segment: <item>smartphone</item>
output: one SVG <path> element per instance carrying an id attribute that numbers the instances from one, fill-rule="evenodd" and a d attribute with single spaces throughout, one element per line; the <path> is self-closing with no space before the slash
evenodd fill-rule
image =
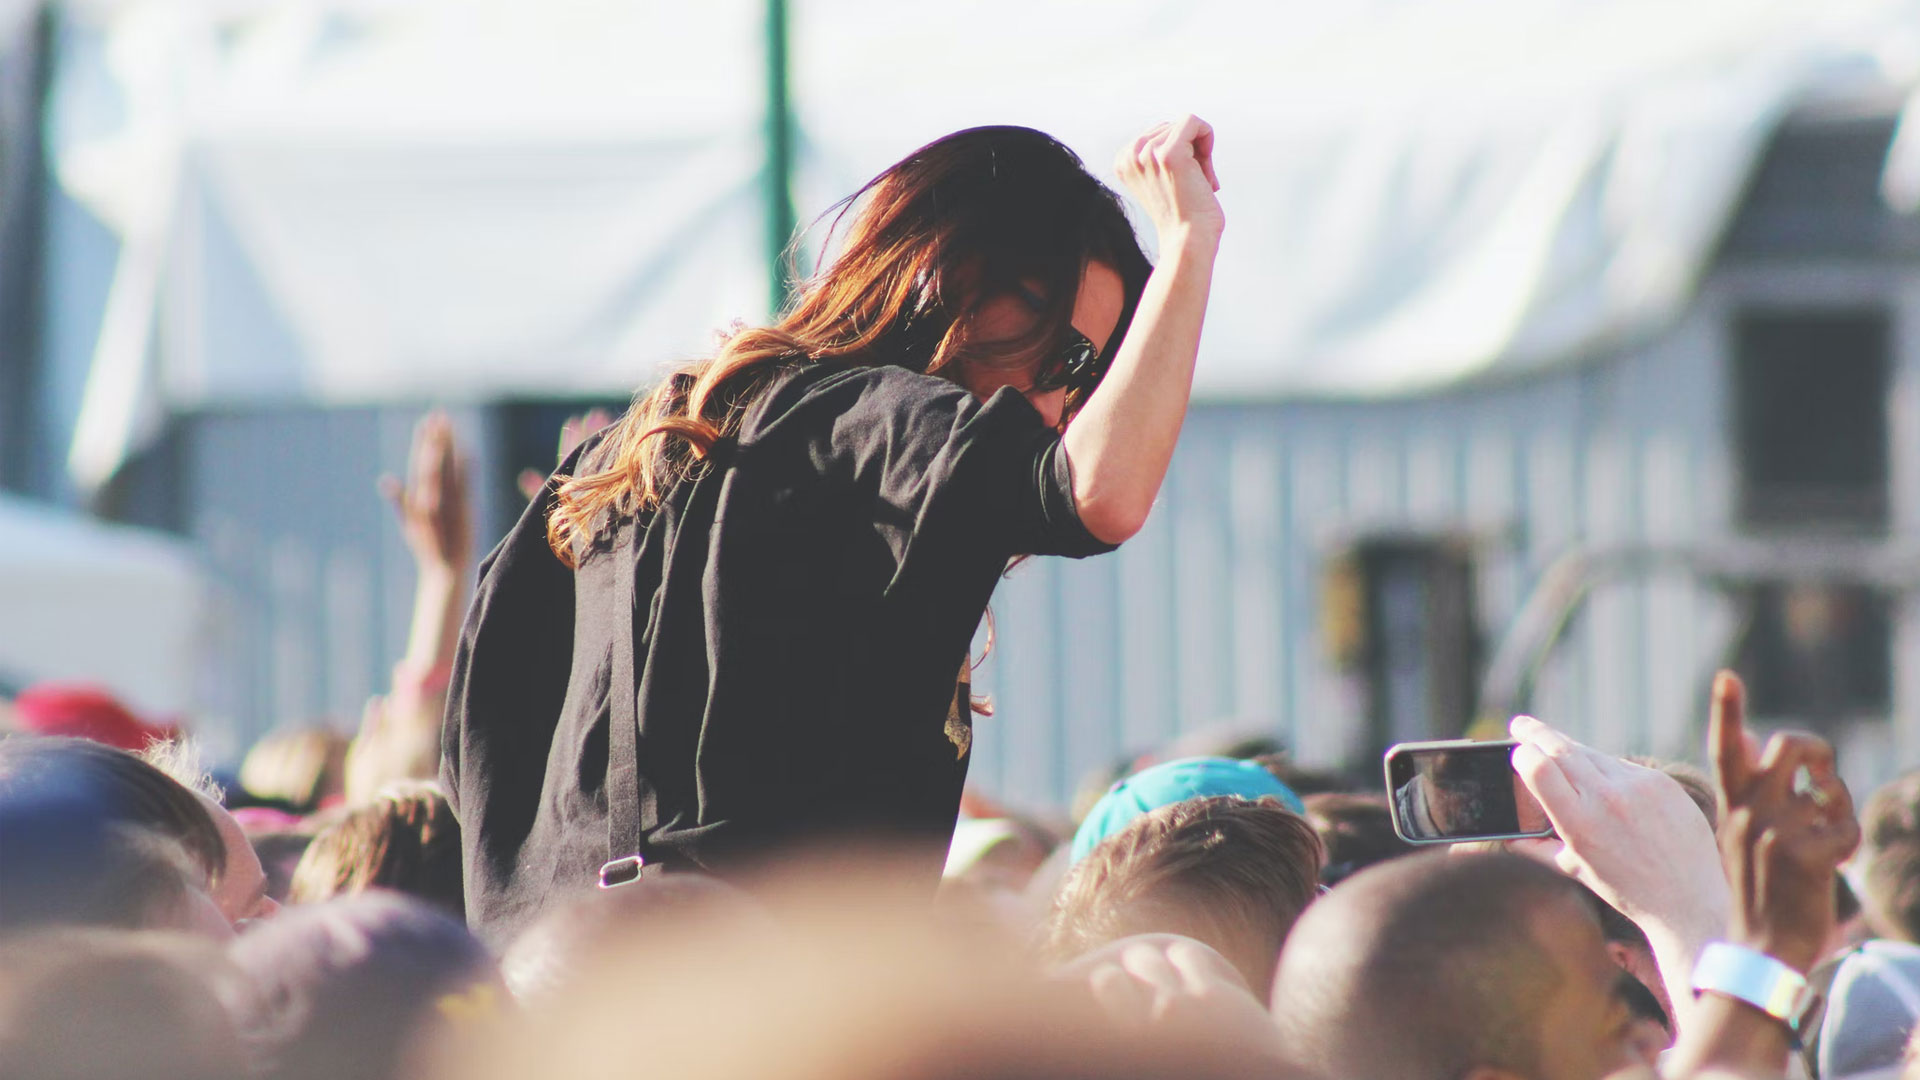
<path id="1" fill-rule="evenodd" d="M 1411 843 L 1437 843 L 1543 837 L 1553 835 L 1548 817 L 1512 768 L 1511 754 L 1518 742 L 1457 740 L 1397 744 L 1385 754 L 1385 773 L 1392 823 L 1399 836 Z"/>

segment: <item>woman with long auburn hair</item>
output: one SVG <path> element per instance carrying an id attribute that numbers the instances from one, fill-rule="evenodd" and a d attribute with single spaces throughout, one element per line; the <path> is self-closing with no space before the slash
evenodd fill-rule
<path id="1" fill-rule="evenodd" d="M 444 777 L 463 830 L 468 918 L 490 941 L 503 942 L 557 894 L 682 869 L 727 875 L 795 845 L 828 837 L 888 840 L 924 854 L 931 889 L 951 835 L 972 744 L 968 649 L 1000 573 L 1021 555 L 1105 553 L 1141 529 L 1167 469 L 1184 415 L 1223 217 L 1215 195 L 1211 128 L 1193 116 L 1151 128 L 1118 155 L 1117 170 L 1159 232 L 1159 267 L 1143 255 L 1119 199 L 1056 140 L 1027 128 L 962 130 L 913 152 L 841 204 L 838 250 L 772 326 L 738 331 L 711 357 L 677 369 L 571 454 L 484 566 L 456 662 L 444 735 Z"/>

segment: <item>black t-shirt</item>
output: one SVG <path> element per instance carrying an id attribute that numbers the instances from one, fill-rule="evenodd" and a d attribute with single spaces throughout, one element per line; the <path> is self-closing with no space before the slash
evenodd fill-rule
<path id="1" fill-rule="evenodd" d="M 443 775 L 463 832 L 468 920 L 489 942 L 502 945 L 553 898 L 591 888 L 608 853 L 606 780 L 614 643 L 634 642 L 639 786 L 658 810 L 641 846 L 649 863 L 726 874 L 767 850 L 847 831 L 920 842 L 932 888 L 954 824 L 971 748 L 971 718 L 957 677 L 996 581 L 1014 555 L 1090 555 L 1110 550 L 1079 523 L 1061 439 L 1018 392 L 1003 390 L 984 403 L 945 380 L 886 365 L 848 368 L 805 367 L 775 383 L 749 411 L 737 440 L 717 448 L 710 465 L 674 485 L 657 508 L 616 526 L 611 544 L 568 570 L 548 549 L 544 531 L 551 495 L 535 501 L 487 560 L 461 637 L 445 723 Z M 614 569 L 617 559 L 634 559 L 634 604 L 623 612 Z M 596 435 L 561 467 L 602 464 L 610 450 Z"/>

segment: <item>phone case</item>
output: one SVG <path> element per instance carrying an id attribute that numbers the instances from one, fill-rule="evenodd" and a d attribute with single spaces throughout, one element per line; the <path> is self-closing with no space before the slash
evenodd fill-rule
<path id="1" fill-rule="evenodd" d="M 1554 835 L 1550 827 L 1543 831 L 1476 834 L 1441 837 L 1417 837 L 1410 834 L 1403 820 L 1403 812 L 1394 784 L 1394 762 L 1397 757 L 1414 752 L 1470 748 L 1513 747 L 1518 745 L 1518 740 L 1478 740 L 1457 739 L 1399 743 L 1390 747 L 1383 756 L 1383 777 L 1390 817 L 1395 833 L 1405 842 L 1417 845 L 1439 845 L 1478 841 L 1498 841 L 1549 837 Z"/>

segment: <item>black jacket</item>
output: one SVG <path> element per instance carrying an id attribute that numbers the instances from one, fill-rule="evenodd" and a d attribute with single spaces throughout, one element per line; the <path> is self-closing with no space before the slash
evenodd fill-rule
<path id="1" fill-rule="evenodd" d="M 621 641 L 633 648 L 638 787 L 651 806 L 642 847 L 650 864 L 727 874 L 768 852 L 825 835 L 858 833 L 919 842 L 932 888 L 954 824 L 969 757 L 972 719 L 956 681 L 987 603 L 1011 557 L 1026 554 L 1088 555 L 1110 550 L 1079 523 L 1061 439 L 1018 392 L 1004 389 L 983 404 L 949 382 L 894 366 L 806 367 L 774 384 L 750 410 L 737 442 L 717 448 L 712 465 L 675 484 L 656 509 L 617 524 L 609 544 L 569 571 L 547 548 L 544 525 L 552 490 L 532 505 L 484 564 L 456 659 L 443 736 L 443 777 L 462 827 L 468 920 L 487 941 L 501 946 L 552 899 L 590 888 L 609 853 L 606 788 L 612 659 Z M 561 468 L 594 467 L 610 452 L 596 435 Z M 634 605 L 622 611 L 614 560 L 633 559 Z"/>

